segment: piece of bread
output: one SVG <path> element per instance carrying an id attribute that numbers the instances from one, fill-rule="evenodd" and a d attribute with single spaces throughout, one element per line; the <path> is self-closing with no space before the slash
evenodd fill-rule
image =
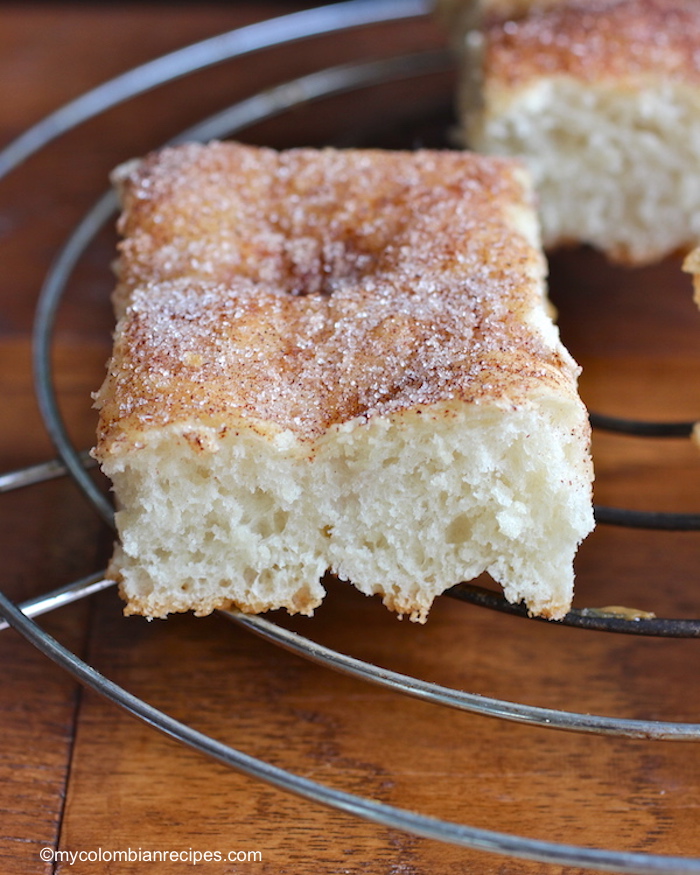
<path id="1" fill-rule="evenodd" d="M 576 390 L 577 367 L 561 344 L 546 310 L 545 273 L 527 176 L 517 162 L 454 152 L 398 152 L 296 149 L 284 152 L 217 142 L 167 149 L 115 174 L 124 206 L 116 301 L 121 313 L 108 375 L 96 398 L 101 417 L 96 455 L 115 488 L 120 541 L 109 572 L 120 580 L 128 611 L 156 617 L 191 609 L 201 615 L 230 604 L 252 613 L 280 607 L 309 615 L 325 596 L 321 581 L 327 569 L 412 619 L 423 620 L 438 593 L 487 570 L 514 603 L 524 599 L 533 614 L 560 618 L 571 605 L 574 553 L 592 527 L 589 421 Z"/>
<path id="2" fill-rule="evenodd" d="M 697 0 L 491 0 L 478 5 L 472 0 L 445 0 L 444 15 L 458 33 L 464 54 L 459 116 L 465 145 L 488 154 L 523 156 L 534 176 L 546 249 L 571 242 L 592 244 L 616 261 L 641 265 L 694 245 L 700 237 L 700 6 Z"/>

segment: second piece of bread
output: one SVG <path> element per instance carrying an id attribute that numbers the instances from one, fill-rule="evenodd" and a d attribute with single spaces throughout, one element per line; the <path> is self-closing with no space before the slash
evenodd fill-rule
<path id="1" fill-rule="evenodd" d="M 693 0 L 483 0 L 443 0 L 453 34 L 456 30 L 464 55 L 459 117 L 467 146 L 486 153 L 523 156 L 531 170 L 539 199 L 544 243 L 547 248 L 571 242 L 592 244 L 615 260 L 632 264 L 648 263 L 694 245 L 700 237 L 700 4 Z"/>

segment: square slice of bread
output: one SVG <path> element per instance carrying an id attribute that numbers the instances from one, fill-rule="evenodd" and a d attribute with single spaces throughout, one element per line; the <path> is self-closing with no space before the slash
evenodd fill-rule
<path id="1" fill-rule="evenodd" d="M 459 102 L 460 123 L 465 145 L 482 153 L 523 156 L 530 168 L 538 196 L 545 249 L 568 243 L 588 243 L 605 252 L 612 260 L 630 264 L 647 264 L 694 245 L 700 237 L 700 4 L 695 0 L 483 0 L 444 0 L 444 14 L 463 49 L 463 69 Z"/>
<path id="2" fill-rule="evenodd" d="M 458 152 L 295 149 L 281 152 L 227 142 L 169 148 L 115 172 L 124 208 L 115 304 L 120 315 L 108 375 L 96 398 L 100 419 L 96 456 L 115 487 L 120 542 L 110 566 L 131 611 L 155 618 L 186 609 L 202 615 L 232 605 L 250 613 L 279 608 L 310 614 L 325 597 L 321 580 L 328 570 L 414 620 L 423 620 L 436 596 L 452 585 L 488 571 L 514 603 L 524 600 L 532 613 L 557 619 L 568 610 L 572 595 L 574 554 L 592 526 L 589 420 L 576 388 L 578 368 L 562 345 L 547 310 L 545 271 L 527 176 L 518 162 Z"/>

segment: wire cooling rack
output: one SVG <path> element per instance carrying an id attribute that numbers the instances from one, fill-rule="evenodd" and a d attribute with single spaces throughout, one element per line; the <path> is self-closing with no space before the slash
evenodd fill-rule
<path id="1" fill-rule="evenodd" d="M 300 796 L 380 824 L 468 848 L 542 862 L 626 873 L 700 873 L 700 859 L 626 852 L 551 843 L 440 820 L 340 791 L 294 774 L 243 753 L 177 721 L 115 684 L 42 630 L 31 618 L 90 595 L 113 585 L 100 572 L 17 607 L 0 592 L 1 629 L 13 626 L 43 653 L 83 683 L 162 732 L 235 769 Z M 107 110 L 164 83 L 221 62 L 296 41 L 372 24 L 422 17 L 431 11 L 425 0 L 352 0 L 335 5 L 288 15 L 226 33 L 162 57 L 126 73 L 89 92 L 41 121 L 0 152 L 0 179 L 63 133 Z M 262 618 L 223 610 L 225 617 L 283 648 L 332 669 L 434 704 L 548 728 L 663 741 L 700 741 L 700 724 L 614 718 L 529 706 L 468 693 L 394 672 L 332 650 Z M 37 400 L 60 459 L 0 476 L 0 491 L 8 491 L 68 474 L 78 483 L 107 524 L 112 524 L 112 508 L 90 475 L 90 457 L 72 445 L 57 400 L 51 363 L 52 336 L 63 295 L 78 260 L 116 210 L 114 195 L 102 194 L 70 235 L 48 274 L 35 311 L 34 354 Z M 448 51 L 439 50 L 326 69 L 254 94 L 181 133 L 174 141 L 202 140 L 239 134 L 251 126 L 306 103 L 389 81 L 427 76 L 449 69 L 453 62 Z M 617 633 L 683 638 L 700 637 L 700 620 L 646 617 L 629 618 L 613 610 L 576 609 L 563 620 L 565 624 Z M 642 512 L 597 506 L 598 523 L 666 530 L 700 530 L 700 514 Z M 694 423 L 640 422 L 592 414 L 593 427 L 642 436 L 689 436 Z M 526 615 L 525 610 L 507 603 L 499 594 L 475 585 L 460 584 L 446 594 L 491 609 Z"/>

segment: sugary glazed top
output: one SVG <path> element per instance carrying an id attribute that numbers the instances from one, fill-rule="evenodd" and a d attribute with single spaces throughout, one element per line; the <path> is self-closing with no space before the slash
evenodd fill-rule
<path id="1" fill-rule="evenodd" d="M 282 152 L 233 144 L 214 143 L 171 148 L 122 168 L 116 176 L 125 209 L 118 225 L 123 235 L 115 300 L 120 319 L 108 376 L 96 399 L 101 409 L 99 453 L 114 452 L 154 427 L 189 421 L 222 429 L 244 420 L 267 431 L 289 429 L 301 438 L 314 438 L 335 424 L 448 401 L 520 405 L 542 392 L 574 397 L 577 368 L 551 331 L 543 333 L 545 262 L 538 248 L 526 177 L 516 162 L 459 152 L 299 149 Z"/>
<path id="2" fill-rule="evenodd" d="M 553 4 L 531 3 L 528 9 L 510 10 L 511 15 L 502 15 L 498 3 L 491 9 L 485 5 L 483 25 L 485 36 L 484 72 L 486 79 L 512 87 L 542 77 L 566 75 L 585 82 L 611 81 L 622 87 L 627 83 L 667 80 L 691 84 L 696 87 L 700 84 L 700 4 L 695 0 L 559 0 Z"/>

